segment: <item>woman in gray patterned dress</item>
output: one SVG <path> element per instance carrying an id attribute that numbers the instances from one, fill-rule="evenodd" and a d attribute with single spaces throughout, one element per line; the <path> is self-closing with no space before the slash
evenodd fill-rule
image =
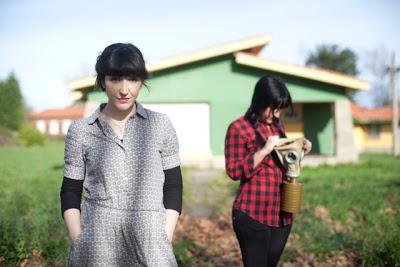
<path id="1" fill-rule="evenodd" d="M 66 139 L 64 177 L 60 195 L 62 212 L 72 242 L 68 257 L 68 266 L 177 266 L 171 242 L 173 234 L 182 206 L 182 181 L 176 133 L 169 119 L 166 115 L 146 109 L 135 100 L 148 75 L 141 52 L 134 45 L 117 43 L 107 47 L 97 59 L 96 68 L 97 75 L 96 86 L 105 91 L 109 101 L 101 105 L 90 117 L 73 122 L 70 127 Z M 81 205 L 82 187 L 84 191 L 84 201 Z"/>

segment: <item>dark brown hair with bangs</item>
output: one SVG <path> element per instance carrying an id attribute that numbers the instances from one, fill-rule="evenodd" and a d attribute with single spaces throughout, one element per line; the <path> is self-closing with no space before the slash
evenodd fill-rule
<path id="1" fill-rule="evenodd" d="M 104 90 L 105 78 L 106 75 L 115 76 L 125 76 L 140 80 L 146 87 L 145 82 L 149 75 L 146 69 L 145 64 L 142 53 L 137 47 L 129 43 L 116 43 L 106 47 L 102 53 L 98 56 L 95 68 L 97 75 L 96 79 L 95 86 Z"/>

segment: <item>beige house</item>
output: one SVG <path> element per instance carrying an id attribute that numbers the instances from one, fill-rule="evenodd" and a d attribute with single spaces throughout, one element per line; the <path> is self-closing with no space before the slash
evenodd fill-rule
<path id="1" fill-rule="evenodd" d="M 353 133 L 356 149 L 360 152 L 383 152 L 388 153 L 392 151 L 393 142 L 392 127 L 392 109 L 389 107 L 370 108 L 361 107 L 355 104 L 352 104 L 352 112 L 354 128 L 353 129 Z M 400 118 L 400 108 L 398 111 Z"/>

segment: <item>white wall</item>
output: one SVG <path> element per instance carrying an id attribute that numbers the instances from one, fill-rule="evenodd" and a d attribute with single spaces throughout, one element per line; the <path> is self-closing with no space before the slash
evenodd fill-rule
<path id="1" fill-rule="evenodd" d="M 46 121 L 44 120 L 37 120 L 35 123 L 36 129 L 40 131 L 41 133 L 45 134 L 46 130 Z"/>
<path id="2" fill-rule="evenodd" d="M 72 122 L 72 120 L 68 119 L 64 119 L 62 122 L 62 131 L 64 135 L 66 135 L 69 127 Z"/>
<path id="3" fill-rule="evenodd" d="M 210 145 L 210 109 L 207 103 L 184 103 L 180 104 L 144 104 L 145 107 L 152 110 L 167 114 L 174 126 L 179 140 L 180 150 L 181 157 L 196 157 L 209 156 L 211 152 Z"/>
<path id="4" fill-rule="evenodd" d="M 57 120 L 50 120 L 49 123 L 49 134 L 52 135 L 58 135 L 60 132 L 59 125 L 59 121 Z"/>

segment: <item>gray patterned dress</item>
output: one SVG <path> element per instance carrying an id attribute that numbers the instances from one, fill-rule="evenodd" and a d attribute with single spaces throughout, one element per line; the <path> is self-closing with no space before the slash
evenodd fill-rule
<path id="1" fill-rule="evenodd" d="M 81 221 L 82 231 L 71 245 L 68 258 L 68 266 L 177 266 L 172 246 L 167 237 L 165 230 L 165 209 L 163 203 L 163 196 L 164 170 L 179 166 L 178 143 L 175 131 L 169 119 L 166 115 L 146 109 L 137 103 L 137 113 L 128 119 L 122 142 L 115 134 L 110 126 L 99 118 L 100 110 L 106 105 L 103 104 L 88 118 L 73 122 L 70 127 L 66 139 L 64 176 L 71 179 L 84 180 L 84 201 L 81 207 Z"/>

